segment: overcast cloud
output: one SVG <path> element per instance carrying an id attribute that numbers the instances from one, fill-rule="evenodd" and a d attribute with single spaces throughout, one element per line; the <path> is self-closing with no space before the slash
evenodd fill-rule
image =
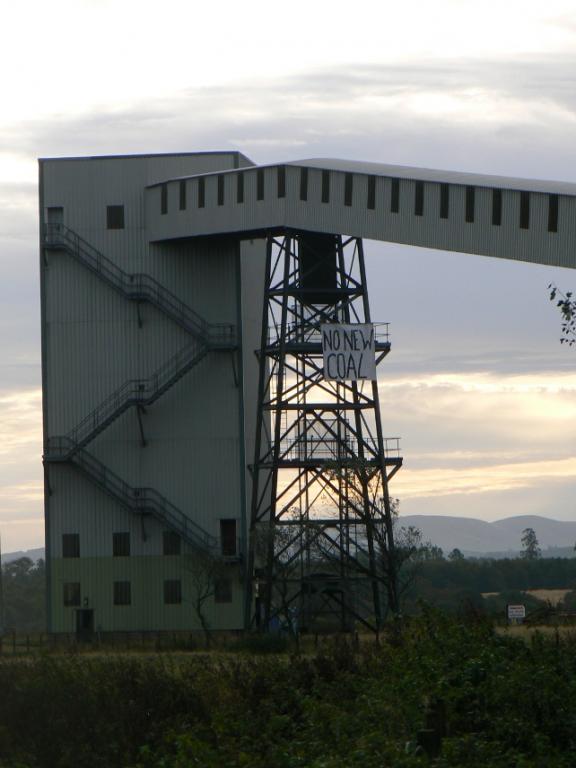
<path id="1" fill-rule="evenodd" d="M 229 3 L 219 33 L 203 41 L 201 23 L 193 27 L 198 44 L 183 50 L 185 24 L 192 22 L 190 6 L 169 0 L 164 10 L 147 4 L 56 1 L 42 31 L 48 40 L 57 18 L 95 26 L 95 36 L 107 13 L 115 13 L 121 28 L 136 13 L 141 24 L 132 37 L 113 32 L 107 50 L 66 51 L 70 77 L 39 86 L 37 72 L 17 71 L 21 89 L 7 88 L 0 124 L 0 426 L 3 464 L 0 473 L 0 526 L 6 547 L 36 546 L 42 543 L 39 313 L 36 157 L 239 148 L 258 163 L 324 156 L 576 182 L 576 15 L 568 2 L 525 3 L 466 2 L 414 3 L 402 11 L 389 7 L 389 24 L 379 34 L 365 18 L 363 47 L 361 11 L 373 7 L 361 0 L 354 18 L 339 16 L 340 4 L 330 4 L 334 16 L 320 39 L 313 28 L 324 12 L 322 3 L 309 9 L 308 28 L 299 30 L 295 17 L 311 5 L 297 2 L 283 37 L 247 36 L 251 12 L 264 26 L 276 23 L 267 4 L 249 2 L 239 10 Z M 386 432 L 403 437 L 405 467 L 394 481 L 393 494 L 400 496 L 404 513 L 464 514 L 492 519 L 529 512 L 574 520 L 576 383 L 573 351 L 559 345 L 559 317 L 547 298 L 547 284 L 576 287 L 572 271 L 368 242 L 367 249 L 373 317 L 391 323 L 393 352 L 380 368 L 383 415 Z M 25 11 L 41 6 L 27 1 L 14 22 L 42 48 L 47 43 L 26 30 Z M 197 11 L 204 23 L 216 23 L 218 5 Z M 502 21 L 491 37 L 485 34 L 497 9 Z M 168 9 L 179 10 L 170 27 L 174 41 L 167 33 Z M 93 57 L 105 57 L 99 79 Z M 427 49 L 433 30 L 437 30 L 437 47 Z M 262 39 L 261 62 L 252 48 Z"/>

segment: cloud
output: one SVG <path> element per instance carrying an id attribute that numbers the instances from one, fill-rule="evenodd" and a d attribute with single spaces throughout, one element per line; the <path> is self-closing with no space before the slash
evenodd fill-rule
<path id="1" fill-rule="evenodd" d="M 567 146 L 576 121 L 576 58 L 567 54 L 535 56 L 495 57 L 491 60 L 422 58 L 411 62 L 394 61 L 375 64 L 351 64 L 311 69 L 297 75 L 252 80 L 205 88 L 182 88 L 177 94 L 155 95 L 122 107 L 99 104 L 79 115 L 59 114 L 47 119 L 21 121 L 2 127 L 3 144 L 10 147 L 12 156 L 31 159 L 38 151 L 43 155 L 76 154 L 241 147 L 255 154 L 255 159 L 262 162 L 278 158 L 279 149 L 286 159 L 306 154 L 362 156 L 376 160 L 422 164 L 435 157 L 438 166 L 493 170 L 495 157 L 505 162 L 503 173 L 512 173 L 512 167 L 526 173 L 526 155 L 520 167 L 519 149 L 534 143 L 536 152 L 529 162 L 539 174 L 574 178 L 576 167 L 564 158 L 546 173 L 539 161 L 562 141 Z M 469 153 L 472 140 L 477 151 Z"/>
<path id="2" fill-rule="evenodd" d="M 488 467 L 482 466 L 439 468 L 415 470 L 407 469 L 401 471 L 394 482 L 394 495 L 398 494 L 402 500 L 421 498 L 494 493 L 522 489 L 528 489 L 563 481 L 573 481 L 576 474 L 576 458 L 571 457 L 553 461 L 519 462 L 492 465 Z"/>

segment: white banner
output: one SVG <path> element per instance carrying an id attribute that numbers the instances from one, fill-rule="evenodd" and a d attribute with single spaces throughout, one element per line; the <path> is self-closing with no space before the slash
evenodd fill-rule
<path id="1" fill-rule="evenodd" d="M 321 329 L 322 344 L 324 367 L 324 380 L 336 381 L 376 379 L 375 344 L 375 336 L 373 324 L 322 324 Z"/>

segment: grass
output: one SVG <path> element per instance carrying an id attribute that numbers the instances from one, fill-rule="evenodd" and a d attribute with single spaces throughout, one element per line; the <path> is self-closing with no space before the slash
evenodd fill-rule
<path id="1" fill-rule="evenodd" d="M 380 646 L 341 637 L 323 638 L 300 654 L 286 648 L 263 648 L 271 640 L 259 640 L 232 651 L 157 653 L 63 653 L 10 657 L 0 665 L 0 762 L 2 768 L 153 768 L 243 768 L 417 768 L 428 765 L 437 768 L 572 768 L 576 763 L 576 640 L 574 634 L 551 631 L 550 636 L 521 627 L 495 631 L 490 623 L 474 615 L 451 618 L 427 609 L 421 617 L 408 621 L 400 637 L 383 638 Z M 423 749 L 432 736 L 442 746 L 439 756 L 429 759 Z"/>

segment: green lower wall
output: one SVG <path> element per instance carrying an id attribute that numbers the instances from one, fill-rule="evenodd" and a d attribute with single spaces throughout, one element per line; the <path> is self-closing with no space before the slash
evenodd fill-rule
<path id="1" fill-rule="evenodd" d="M 81 607 L 94 610 L 94 630 L 99 631 L 139 631 L 194 630 L 201 628 L 194 606 L 197 589 L 194 584 L 202 580 L 202 572 L 195 567 L 191 555 L 176 556 L 151 556 L 51 559 L 51 584 L 52 632 L 76 632 L 76 607 L 65 607 L 63 601 L 64 583 L 80 582 Z M 240 580 L 240 568 L 238 564 L 222 565 L 221 575 L 231 580 L 232 602 L 216 604 L 212 595 L 205 603 L 205 611 L 211 630 L 240 630 L 243 625 L 243 586 Z M 177 605 L 164 605 L 164 580 L 180 579 L 182 583 L 182 603 Z M 131 581 L 131 606 L 117 606 L 113 604 L 113 581 Z"/>

